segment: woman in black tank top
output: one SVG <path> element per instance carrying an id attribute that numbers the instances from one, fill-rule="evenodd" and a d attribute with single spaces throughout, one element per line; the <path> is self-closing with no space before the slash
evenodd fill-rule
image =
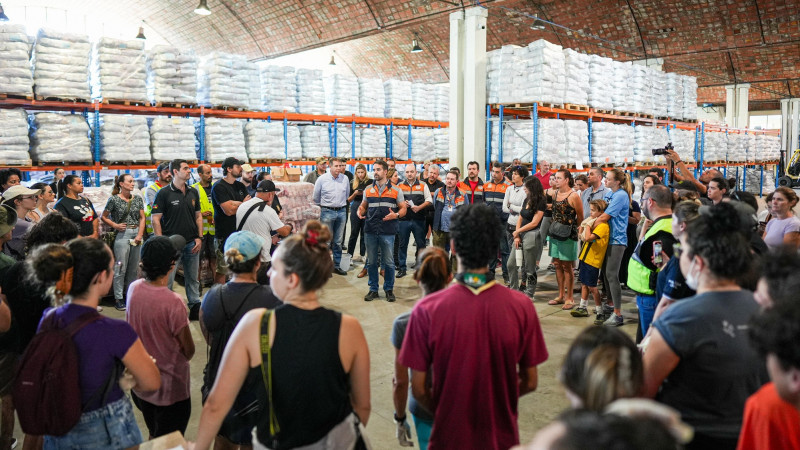
<path id="1" fill-rule="evenodd" d="M 253 449 L 286 449 L 317 444 L 322 448 L 351 448 L 360 437 L 358 423 L 366 424 L 370 414 L 369 357 L 366 340 L 360 325 L 355 318 L 320 306 L 317 292 L 326 283 L 333 264 L 326 243 L 332 238 L 329 229 L 317 221 L 310 221 L 303 231 L 284 240 L 274 254 L 270 271 L 271 286 L 275 294 L 285 304 L 270 312 L 264 309 L 251 310 L 242 318 L 228 343 L 218 377 L 203 409 L 195 449 L 205 449 L 209 447 L 245 378 L 250 369 L 261 371 L 264 382 L 259 388 L 259 421 L 253 432 Z"/>

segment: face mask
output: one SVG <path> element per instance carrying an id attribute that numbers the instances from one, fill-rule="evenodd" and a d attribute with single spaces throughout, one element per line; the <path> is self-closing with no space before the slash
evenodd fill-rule
<path id="1" fill-rule="evenodd" d="M 649 213 L 648 202 L 647 200 L 643 200 L 641 205 L 641 209 L 642 213 L 648 220 L 652 220 Z"/>
<path id="2" fill-rule="evenodd" d="M 686 283 L 689 288 L 696 291 L 699 284 L 699 274 L 693 273 L 696 265 L 696 259 L 693 259 L 689 267 L 685 276 Z"/>

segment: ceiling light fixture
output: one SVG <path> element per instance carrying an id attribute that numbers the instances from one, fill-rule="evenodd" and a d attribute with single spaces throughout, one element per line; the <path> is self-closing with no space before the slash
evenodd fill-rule
<path id="1" fill-rule="evenodd" d="M 207 0 L 200 0 L 200 2 L 198 6 L 194 11 L 196 14 L 206 16 L 211 14 L 212 13 L 210 9 L 208 8 L 207 4 Z"/>
<path id="2" fill-rule="evenodd" d="M 331 59 L 329 63 L 330 66 L 335 66 L 336 64 L 334 57 L 334 54 L 333 56 L 332 54 Z"/>
<path id="3" fill-rule="evenodd" d="M 419 46 L 418 41 L 418 37 L 417 33 L 414 33 L 415 37 L 412 41 L 412 46 L 411 53 L 419 53 L 423 51 L 423 49 Z"/>
<path id="4" fill-rule="evenodd" d="M 538 14 L 534 14 L 535 20 L 533 24 L 530 28 L 533 30 L 542 31 L 540 30 L 545 30 L 545 23 L 543 22 L 538 18 Z"/>
<path id="5" fill-rule="evenodd" d="M 5 14 L 1 3 L 0 5 L 0 22 L 6 22 L 10 20 L 6 14 Z"/>
<path id="6" fill-rule="evenodd" d="M 142 40 L 146 40 L 143 29 L 144 22 L 143 20 L 141 25 L 140 25 L 138 33 L 135 39 Z"/>

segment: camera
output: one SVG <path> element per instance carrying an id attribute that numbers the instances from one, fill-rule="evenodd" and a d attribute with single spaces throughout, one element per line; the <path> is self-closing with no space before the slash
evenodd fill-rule
<path id="1" fill-rule="evenodd" d="M 671 142 L 670 142 L 663 148 L 652 149 L 652 152 L 653 156 L 660 156 L 667 155 L 669 150 L 674 150 L 674 148 Z"/>

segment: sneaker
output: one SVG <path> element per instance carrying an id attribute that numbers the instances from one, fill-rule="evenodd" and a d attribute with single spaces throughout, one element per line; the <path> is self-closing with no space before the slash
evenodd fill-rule
<path id="1" fill-rule="evenodd" d="M 510 282 L 509 277 L 510 276 L 506 273 L 505 272 L 502 276 L 504 285 L 507 286 L 508 286 Z"/>
<path id="2" fill-rule="evenodd" d="M 352 262 L 363 262 L 364 260 L 362 256 L 360 255 L 352 258 Z"/>
<path id="3" fill-rule="evenodd" d="M 386 290 L 385 292 L 387 299 L 388 302 L 395 302 L 396 300 L 396 298 L 392 290 Z"/>
<path id="4" fill-rule="evenodd" d="M 601 326 L 605 322 L 608 317 L 607 315 L 601 312 L 602 313 L 596 313 L 596 317 L 594 321 L 594 325 Z"/>
<path id="5" fill-rule="evenodd" d="M 606 303 L 603 303 L 602 307 L 602 311 L 604 315 L 608 316 L 614 313 L 614 308 Z"/>
<path id="6" fill-rule="evenodd" d="M 571 311 L 571 313 L 570 313 L 572 317 L 588 317 L 589 315 L 587 308 L 583 307 L 579 307 Z"/>
<path id="7" fill-rule="evenodd" d="M 116 300 L 115 303 L 115 309 L 119 311 L 125 311 L 126 309 L 126 304 L 124 300 Z"/>
<path id="8" fill-rule="evenodd" d="M 16 448 L 18 444 L 18 440 L 16 438 L 12 438 L 11 441 L 10 446 L 9 448 L 13 450 L 14 449 Z"/>
<path id="9" fill-rule="evenodd" d="M 547 266 L 547 270 L 551 272 L 556 272 L 555 266 L 552 263 Z"/>
<path id="10" fill-rule="evenodd" d="M 195 304 L 190 306 L 189 313 L 189 320 L 191 321 L 195 321 L 199 320 L 199 315 L 201 303 L 197 303 Z"/>
<path id="11" fill-rule="evenodd" d="M 526 283 L 520 283 L 518 289 L 521 292 L 525 292 L 525 291 L 527 287 Z"/>
<path id="12" fill-rule="evenodd" d="M 97 306 L 96 310 L 99 312 L 102 312 L 103 311 L 103 307 L 101 306 Z"/>
<path id="13" fill-rule="evenodd" d="M 379 295 L 377 291 L 369 291 L 367 295 L 364 297 L 364 301 L 366 301 L 368 302 L 373 300 L 379 298 Z"/>
<path id="14" fill-rule="evenodd" d="M 396 278 L 401 278 L 407 275 L 407 271 L 402 269 L 398 271 L 396 275 Z"/>
<path id="15" fill-rule="evenodd" d="M 611 326 L 618 327 L 623 325 L 624 321 L 623 317 L 614 313 L 612 313 L 608 318 L 603 324 L 603 325 L 607 326 Z"/>
<path id="16" fill-rule="evenodd" d="M 346 276 L 347 274 L 347 272 L 338 267 L 333 269 L 333 273 L 337 274 L 338 275 Z"/>

